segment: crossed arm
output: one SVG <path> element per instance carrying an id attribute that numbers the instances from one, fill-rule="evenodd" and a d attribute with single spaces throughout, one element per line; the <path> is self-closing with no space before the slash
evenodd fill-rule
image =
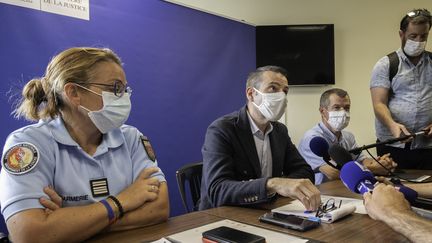
<path id="1" fill-rule="evenodd" d="M 61 198 L 52 188 L 44 188 L 45 193 L 51 198 L 47 199 L 43 198 L 39 200 L 46 209 L 31 209 L 19 212 L 8 219 L 7 224 L 11 239 L 15 242 L 59 242 L 82 241 L 105 229 L 108 230 L 121 230 L 139 227 L 157 223 L 167 219 L 169 212 L 168 192 L 166 183 L 161 183 L 155 178 L 149 177 L 159 169 L 157 168 L 149 168 L 142 171 L 137 180 L 122 192 L 116 196 L 123 206 L 125 213 L 124 217 L 113 224 L 109 226 L 109 222 L 106 207 L 99 202 L 84 206 L 61 208 Z M 114 210 L 115 206 L 114 203 L 110 201 L 110 205 Z"/>

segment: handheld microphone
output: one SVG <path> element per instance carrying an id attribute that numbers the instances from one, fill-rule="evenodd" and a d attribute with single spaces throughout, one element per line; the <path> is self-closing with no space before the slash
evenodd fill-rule
<path id="1" fill-rule="evenodd" d="M 332 167 L 339 170 L 342 168 L 337 165 L 337 164 L 332 163 L 328 150 L 329 150 L 329 145 L 325 139 L 317 136 L 312 138 L 309 144 L 309 146 L 312 152 L 319 157 L 322 157 L 325 162 Z"/>
<path id="2" fill-rule="evenodd" d="M 422 131 L 414 133 L 407 135 L 402 136 L 398 138 L 394 138 L 383 141 L 368 145 L 366 145 L 349 150 L 349 153 L 356 154 L 360 154 L 362 150 L 366 150 L 367 149 L 376 147 L 382 145 L 390 144 L 401 141 L 406 140 L 412 137 L 415 137 L 419 135 L 423 135 L 427 132 L 429 132 L 426 130 L 422 130 Z"/>
<path id="3" fill-rule="evenodd" d="M 352 157 L 350 153 L 344 148 L 336 144 L 331 146 L 330 147 L 328 151 L 328 152 L 331 158 L 337 163 L 339 170 L 344 166 L 347 162 L 352 161 Z"/>
<path id="4" fill-rule="evenodd" d="M 354 161 L 350 161 L 343 166 L 340 173 L 340 177 L 345 186 L 352 191 L 356 193 L 363 194 L 367 192 L 372 192 L 375 186 L 378 182 L 370 171 L 366 169 L 360 164 Z M 395 188 L 401 192 L 410 203 L 414 203 L 418 196 L 418 194 L 416 191 L 402 185 L 395 185 Z"/>

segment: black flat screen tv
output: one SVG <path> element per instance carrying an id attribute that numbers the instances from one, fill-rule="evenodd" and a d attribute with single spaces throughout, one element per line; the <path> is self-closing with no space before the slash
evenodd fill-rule
<path id="1" fill-rule="evenodd" d="M 334 45 L 334 24 L 309 24 L 307 25 L 283 25 L 261 26 L 256 26 L 256 61 L 257 67 L 268 65 L 276 65 L 285 68 L 288 72 L 288 81 L 289 85 L 328 85 L 335 84 Z"/>

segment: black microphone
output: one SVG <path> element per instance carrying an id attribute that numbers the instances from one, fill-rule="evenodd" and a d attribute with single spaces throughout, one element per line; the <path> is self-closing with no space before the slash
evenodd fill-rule
<path id="1" fill-rule="evenodd" d="M 352 161 L 353 160 L 351 154 L 344 148 L 339 145 L 336 144 L 331 146 L 330 147 L 328 151 L 328 152 L 330 156 L 336 163 L 339 170 L 348 162 Z"/>
<path id="2" fill-rule="evenodd" d="M 406 140 L 412 137 L 415 137 L 419 135 L 423 135 L 428 131 L 424 131 L 425 130 L 407 135 L 402 136 L 398 138 L 394 138 L 383 141 L 368 145 L 366 145 L 349 150 L 348 152 L 357 155 L 361 153 L 361 151 L 367 149 L 376 147 L 382 145 L 390 144 L 401 141 Z"/>
<path id="3" fill-rule="evenodd" d="M 321 137 L 313 137 L 310 142 L 309 145 L 310 148 L 313 153 L 319 157 L 322 157 L 325 162 L 332 167 L 339 170 L 342 168 L 337 166 L 339 165 L 332 163 L 328 150 L 329 150 L 329 145 L 325 139 Z"/>

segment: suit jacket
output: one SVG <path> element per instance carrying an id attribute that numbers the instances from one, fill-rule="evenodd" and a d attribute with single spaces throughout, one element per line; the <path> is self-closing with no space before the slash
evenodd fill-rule
<path id="1" fill-rule="evenodd" d="M 252 205 L 270 201 L 266 188 L 266 183 L 269 178 L 261 178 L 261 168 L 247 113 L 247 106 L 244 107 L 238 111 L 219 118 L 210 125 L 207 130 L 204 144 L 202 148 L 203 162 L 203 173 L 201 187 L 201 198 L 199 208 L 201 210 L 224 205 Z M 299 153 L 289 137 L 286 126 L 278 122 L 272 122 L 273 130 L 269 135 L 272 155 L 272 177 L 307 178 L 314 182 L 314 174 L 311 168 L 305 161 Z"/>

